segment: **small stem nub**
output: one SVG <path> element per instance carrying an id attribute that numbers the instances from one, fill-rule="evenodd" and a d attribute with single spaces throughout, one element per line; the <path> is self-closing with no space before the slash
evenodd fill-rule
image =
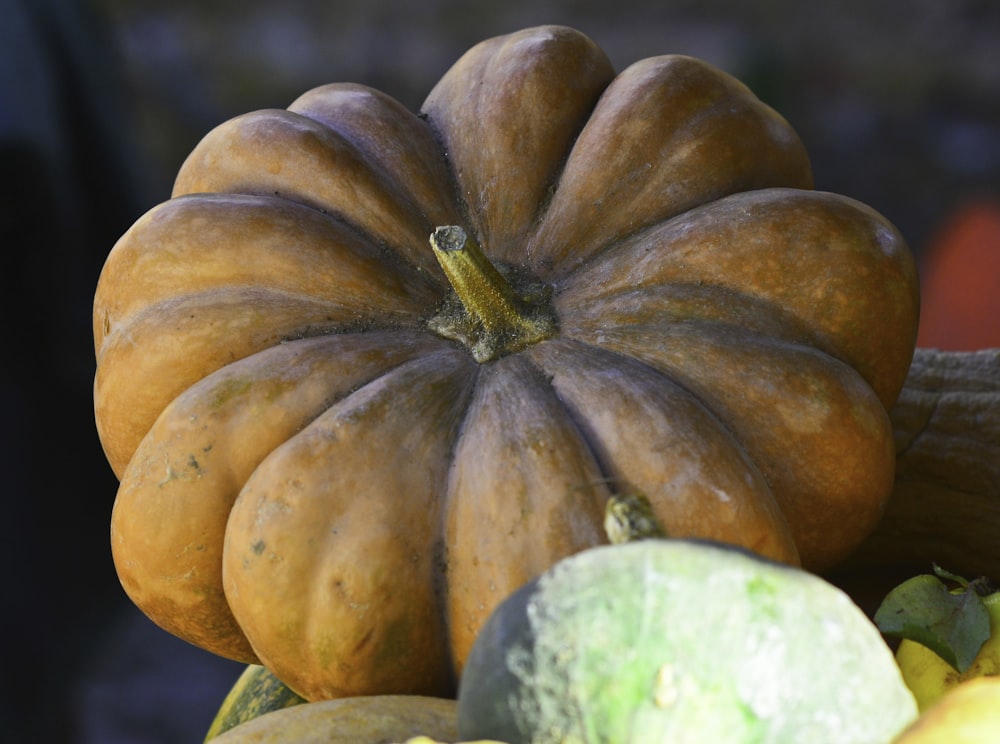
<path id="1" fill-rule="evenodd" d="M 604 522 L 605 532 L 611 544 L 621 544 L 646 539 L 663 538 L 667 537 L 667 532 L 657 518 L 647 497 L 639 491 L 628 493 L 612 494 L 607 502 Z"/>
<path id="2" fill-rule="evenodd" d="M 479 362 L 489 361 L 550 337 L 556 332 L 555 315 L 547 305 L 530 302 L 516 291 L 508 279 L 490 263 L 478 245 L 461 226 L 437 227 L 429 239 L 433 250 L 460 303 L 459 309 L 447 309 L 430 321 L 431 327 L 443 336 L 463 341 Z"/>

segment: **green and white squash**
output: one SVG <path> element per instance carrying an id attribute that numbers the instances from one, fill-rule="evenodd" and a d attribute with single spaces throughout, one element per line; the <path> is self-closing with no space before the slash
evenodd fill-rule
<path id="1" fill-rule="evenodd" d="M 226 731 L 269 712 L 305 703 L 306 700 L 290 689 L 268 669 L 262 665 L 250 664 L 242 672 L 224 699 L 205 737 L 206 742 L 214 739 Z"/>
<path id="2" fill-rule="evenodd" d="M 510 597 L 494 611 L 475 642 L 461 680 L 458 703 L 458 732 L 461 739 L 492 738 L 515 744 L 580 744 L 597 742 L 619 744 L 751 744 L 886 744 L 917 716 L 916 705 L 878 629 L 846 594 L 812 573 L 763 559 L 744 550 L 710 542 L 670 539 L 653 539 L 594 548 L 566 559 Z"/>

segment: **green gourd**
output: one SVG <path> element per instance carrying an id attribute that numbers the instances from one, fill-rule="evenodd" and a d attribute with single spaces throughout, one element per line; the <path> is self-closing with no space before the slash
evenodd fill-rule
<path id="1" fill-rule="evenodd" d="M 459 739 L 493 738 L 514 744 L 570 744 L 597 742 L 628 744 L 724 742 L 728 744 L 886 744 L 916 717 L 917 709 L 889 649 L 875 626 L 847 595 L 814 574 L 714 542 L 672 539 L 652 539 L 594 548 L 565 559 L 501 603 L 487 621 L 471 651 L 461 680 L 458 703 Z"/>

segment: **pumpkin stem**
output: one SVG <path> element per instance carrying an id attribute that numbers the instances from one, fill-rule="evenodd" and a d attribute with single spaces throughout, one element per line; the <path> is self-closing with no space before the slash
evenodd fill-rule
<path id="1" fill-rule="evenodd" d="M 652 538 L 664 538 L 668 536 L 666 531 L 655 515 L 648 499 L 643 493 L 635 493 L 611 494 L 606 506 L 604 528 L 610 543 L 617 544 Z"/>
<path id="2" fill-rule="evenodd" d="M 556 333 L 556 316 L 547 302 L 547 294 L 534 287 L 530 293 L 517 292 L 509 279 L 490 263 L 474 240 L 459 226 L 437 227 L 429 239 L 435 255 L 457 296 L 446 303 L 440 313 L 429 321 L 429 326 L 442 336 L 462 341 L 479 362 L 489 361 L 551 337 Z"/>

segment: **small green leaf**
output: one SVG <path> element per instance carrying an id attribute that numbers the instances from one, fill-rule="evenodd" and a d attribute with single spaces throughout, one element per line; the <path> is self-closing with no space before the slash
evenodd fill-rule
<path id="1" fill-rule="evenodd" d="M 875 614 L 874 621 L 883 634 L 915 641 L 927 647 L 961 673 L 968 669 L 981 647 L 990 636 L 990 622 L 989 613 L 978 593 L 968 584 L 952 592 L 938 576 L 920 575 L 906 581 L 889 592 Z"/>
<path id="2" fill-rule="evenodd" d="M 941 579 L 951 581 L 962 587 L 968 587 L 970 582 L 963 577 L 948 571 L 935 563 L 932 566 L 935 575 Z"/>

